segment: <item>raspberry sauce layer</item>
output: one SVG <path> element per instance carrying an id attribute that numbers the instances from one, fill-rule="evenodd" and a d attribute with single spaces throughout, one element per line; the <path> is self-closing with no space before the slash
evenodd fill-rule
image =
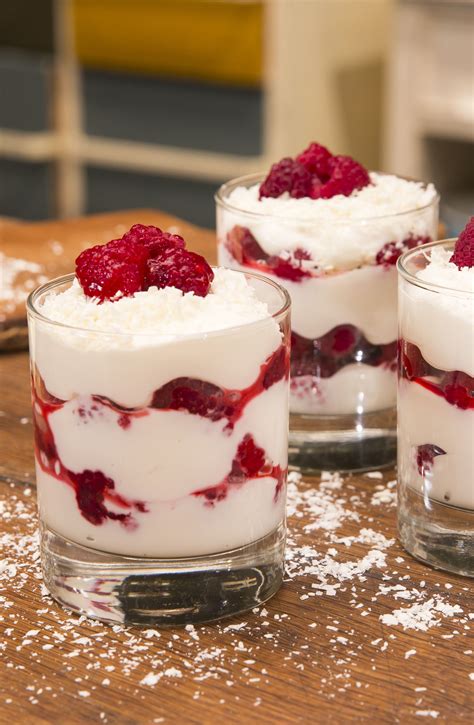
<path id="1" fill-rule="evenodd" d="M 386 344 L 377 345 L 370 343 L 359 329 L 352 325 L 339 325 L 334 328 L 324 335 L 314 340 L 303 337 L 292 331 L 291 338 L 292 342 L 291 357 L 291 374 L 292 378 L 303 376 L 314 376 L 322 378 L 330 378 L 345 366 L 357 363 L 368 365 L 374 367 L 384 365 L 395 371 L 397 345 L 396 341 Z"/>
<path id="2" fill-rule="evenodd" d="M 251 231 L 245 227 L 236 225 L 228 232 L 225 244 L 228 251 L 239 264 L 249 267 L 261 273 L 272 275 L 294 282 L 300 282 L 308 278 L 317 277 L 322 274 L 315 261 L 311 266 L 312 258 L 310 252 L 302 248 L 298 248 L 292 252 L 283 251 L 278 255 L 270 255 L 265 252 Z M 386 267 L 393 267 L 403 252 L 432 241 L 429 236 L 417 236 L 410 234 L 401 242 L 391 241 L 384 244 L 376 254 L 374 264 Z"/>
<path id="3" fill-rule="evenodd" d="M 399 376 L 404 379 L 417 384 L 436 395 L 445 399 L 448 403 L 461 409 L 474 409 L 474 378 L 461 371 L 446 371 L 434 367 L 425 360 L 420 350 L 417 346 L 402 339 L 399 343 Z"/>

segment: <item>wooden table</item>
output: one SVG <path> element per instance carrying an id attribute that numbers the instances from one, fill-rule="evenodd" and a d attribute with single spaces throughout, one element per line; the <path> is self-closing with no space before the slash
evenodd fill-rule
<path id="1" fill-rule="evenodd" d="M 42 589 L 37 545 L 31 417 L 26 353 L 0 354 L 0 723 L 217 723 L 273 723 L 416 722 L 425 718 L 452 723 L 472 720 L 474 675 L 474 604 L 470 580 L 429 569 L 406 555 L 396 540 L 394 471 L 345 477 L 329 476 L 290 483 L 288 577 L 279 593 L 264 607 L 217 625 L 164 630 L 112 627 L 71 614 L 53 602 Z M 190 233 L 191 247 L 213 250 L 212 233 Z M 411 626 L 418 610 L 418 627 L 405 629 L 398 622 L 411 607 Z"/>

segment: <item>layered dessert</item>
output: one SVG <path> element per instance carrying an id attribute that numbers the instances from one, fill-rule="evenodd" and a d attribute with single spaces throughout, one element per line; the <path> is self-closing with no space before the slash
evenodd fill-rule
<path id="1" fill-rule="evenodd" d="M 460 508 L 474 510 L 474 220 L 473 217 L 453 247 L 453 242 L 442 242 L 428 247 L 424 253 L 407 259 L 401 264 L 400 295 L 399 418 L 399 472 L 402 483 L 429 499 Z"/>
<path id="2" fill-rule="evenodd" d="M 290 408 L 293 413 L 317 415 L 343 415 L 384 410 L 394 405 L 396 397 L 396 352 L 397 348 L 396 261 L 403 251 L 430 241 L 436 235 L 438 198 L 433 186 L 367 170 L 350 157 L 334 155 L 318 143 L 313 143 L 295 158 L 286 158 L 274 165 L 266 177 L 243 177 L 223 186 L 217 195 L 219 252 L 220 263 L 241 270 L 255 270 L 276 279 L 288 289 L 292 299 L 292 338 Z"/>
<path id="3" fill-rule="evenodd" d="M 161 558 L 190 557 L 235 549 L 266 536 L 284 522 L 287 442 L 289 343 L 284 292 L 277 287 L 231 270 L 210 267 L 204 258 L 186 249 L 183 239 L 151 226 L 136 225 L 120 239 L 84 251 L 76 260 L 76 276 L 51 283 L 34 294 L 30 307 L 30 344 L 38 495 L 41 521 L 47 528 L 83 546 L 123 555 Z"/>

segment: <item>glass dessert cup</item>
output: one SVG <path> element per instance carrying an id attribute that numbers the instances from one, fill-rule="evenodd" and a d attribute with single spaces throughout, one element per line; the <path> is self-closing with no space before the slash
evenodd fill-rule
<path id="1" fill-rule="evenodd" d="M 398 386 L 398 522 L 401 541 L 406 550 L 415 557 L 435 567 L 468 576 L 474 575 L 474 294 L 446 287 L 419 279 L 416 274 L 427 266 L 431 250 L 438 248 L 452 251 L 456 240 L 445 240 L 403 254 L 398 263 L 399 279 L 399 330 L 400 342 Z"/>
<path id="2" fill-rule="evenodd" d="M 396 243 L 412 246 L 436 237 L 438 218 L 438 197 L 422 208 L 392 215 L 350 219 L 299 219 L 244 210 L 230 203 L 227 197 L 238 187 L 251 187 L 261 182 L 264 175 L 251 175 L 233 180 L 222 186 L 216 196 L 219 264 L 243 271 L 255 270 L 275 279 L 287 289 L 292 300 L 292 331 L 289 460 L 293 467 L 307 472 L 325 470 L 365 470 L 393 465 L 396 459 L 396 388 L 397 300 Z M 343 251 L 338 269 L 325 270 L 312 264 L 310 249 L 315 240 L 325 245 L 340 243 Z M 359 261 L 351 261 L 351 255 L 368 237 L 380 252 L 375 263 L 361 265 Z"/>
<path id="3" fill-rule="evenodd" d="M 42 315 L 40 306 L 45 297 L 68 289 L 74 275 L 59 278 L 37 289 L 28 299 L 28 311 L 38 499 L 43 573 L 46 586 L 54 598 L 71 609 L 101 620 L 143 625 L 168 625 L 211 621 L 247 610 L 269 599 L 281 585 L 284 566 L 290 324 L 290 300 L 285 290 L 262 276 L 250 274 L 245 277 L 271 312 L 268 318 L 217 331 L 180 336 L 93 331 L 55 322 Z"/>

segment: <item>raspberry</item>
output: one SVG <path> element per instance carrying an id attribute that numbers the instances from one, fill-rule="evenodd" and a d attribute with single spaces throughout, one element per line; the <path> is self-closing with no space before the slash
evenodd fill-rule
<path id="1" fill-rule="evenodd" d="M 90 297 L 95 297 L 102 301 L 113 298 L 118 294 L 129 296 L 142 289 L 145 272 L 145 267 L 147 256 L 147 249 L 136 242 L 123 240 L 113 240 L 107 244 L 95 246 L 82 252 L 76 260 L 76 275 L 86 295 Z"/>
<path id="2" fill-rule="evenodd" d="M 265 465 L 265 451 L 261 448 L 257 446 L 252 436 L 248 433 L 239 445 L 237 451 L 236 455 L 233 460 L 232 471 L 229 477 L 231 479 L 239 478 L 243 477 L 248 478 L 256 476 Z"/>
<path id="3" fill-rule="evenodd" d="M 344 353 L 350 350 L 354 345 L 356 341 L 356 337 L 351 326 L 340 326 L 335 329 L 332 344 L 332 350 L 336 353 Z"/>
<path id="4" fill-rule="evenodd" d="M 329 163 L 332 156 L 326 147 L 316 143 L 311 143 L 308 148 L 296 157 L 296 160 L 306 168 L 312 175 L 316 175 L 320 181 L 327 181 L 330 174 L 330 168 Z"/>
<path id="5" fill-rule="evenodd" d="M 395 265 L 399 257 L 406 251 L 431 241 L 431 237 L 415 237 L 411 235 L 401 242 L 392 241 L 385 244 L 379 251 L 376 256 L 375 261 L 377 265 L 391 266 Z"/>
<path id="6" fill-rule="evenodd" d="M 184 249 L 185 245 L 183 238 L 178 235 L 165 232 L 156 227 L 136 224 L 120 239 L 85 250 L 76 260 L 76 275 L 86 295 L 100 300 L 113 299 L 119 296 L 131 296 L 139 291 L 145 291 L 151 286 L 163 287 L 172 286 L 184 292 L 193 292 L 199 296 L 206 296 L 214 276 L 212 270 L 203 257 Z"/>
<path id="7" fill-rule="evenodd" d="M 466 226 L 459 236 L 456 242 L 453 254 L 450 259 L 459 269 L 466 267 L 470 268 L 474 267 L 474 217 L 471 217 Z"/>
<path id="8" fill-rule="evenodd" d="M 316 199 L 322 198 L 327 199 L 337 195 L 349 196 L 354 191 L 362 188 L 370 184 L 370 178 L 366 169 L 360 164 L 350 157 L 346 156 L 334 156 L 329 161 L 329 179 L 321 184 L 321 179 L 315 179 L 310 194 L 311 198 Z"/>
<path id="9" fill-rule="evenodd" d="M 416 378 L 421 378 L 429 373 L 429 368 L 417 346 L 411 343 L 402 340 L 400 345 L 399 354 L 400 375 L 409 380 Z"/>
<path id="10" fill-rule="evenodd" d="M 187 410 L 189 413 L 206 417 L 213 421 L 217 421 L 226 416 L 232 417 L 235 409 L 228 404 L 224 391 L 214 384 L 196 379 L 184 377 L 174 379 L 160 388 L 154 393 L 151 404 L 152 408 L 160 409 Z"/>
<path id="11" fill-rule="evenodd" d="M 165 248 L 170 249 L 175 247 L 184 248 L 185 244 L 184 240 L 181 236 L 164 232 L 160 229 L 152 225 L 134 224 L 127 233 L 123 235 L 122 239 L 128 242 L 133 242 L 138 243 L 146 247 L 150 255 L 154 255 Z"/>
<path id="12" fill-rule="evenodd" d="M 288 191 L 292 197 L 299 198 L 308 196 L 311 188 L 311 173 L 303 165 L 289 157 L 286 157 L 277 163 L 273 164 L 269 173 L 264 181 L 260 186 L 259 197 L 278 197 Z"/>
<path id="13" fill-rule="evenodd" d="M 198 296 L 204 297 L 208 294 L 214 274 L 206 260 L 200 255 L 178 247 L 173 247 L 159 252 L 152 258 L 147 261 L 146 277 L 143 289 L 155 286 L 159 288 L 172 287 L 179 289 L 184 293 L 192 292 Z"/>
<path id="14" fill-rule="evenodd" d="M 309 271 L 304 269 L 300 266 L 294 266 L 289 259 L 284 259 L 279 256 L 273 256 L 268 259 L 268 266 L 272 273 L 276 275 L 277 277 L 289 280 L 295 282 L 300 282 L 303 278 L 311 276 Z"/>

